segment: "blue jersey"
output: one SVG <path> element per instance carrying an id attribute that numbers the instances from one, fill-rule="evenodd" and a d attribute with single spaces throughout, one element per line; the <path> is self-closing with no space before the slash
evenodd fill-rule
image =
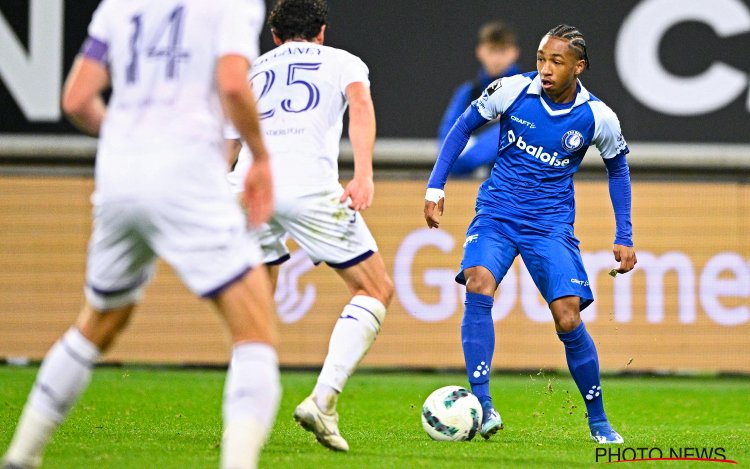
<path id="1" fill-rule="evenodd" d="M 499 117 L 500 125 L 497 156 L 490 176 L 480 188 L 477 203 L 477 214 L 487 211 L 524 219 L 555 223 L 574 223 L 575 211 L 573 177 L 590 145 L 595 145 L 606 160 L 629 153 L 627 145 L 621 133 L 618 119 L 612 110 L 585 89 L 579 82 L 575 101 L 560 105 L 551 101 L 542 90 L 537 71 L 499 79 L 492 83 L 472 105 L 485 122 Z M 437 166 L 427 186 L 443 189 L 445 182 L 443 172 Z"/>

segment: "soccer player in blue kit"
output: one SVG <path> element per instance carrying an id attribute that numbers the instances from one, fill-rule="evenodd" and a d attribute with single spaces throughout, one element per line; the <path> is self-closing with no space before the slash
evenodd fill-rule
<path id="1" fill-rule="evenodd" d="M 489 390 L 489 380 L 495 340 L 491 313 L 494 293 L 516 256 L 520 254 L 534 281 L 550 307 L 559 339 L 563 342 L 569 369 L 584 399 L 592 439 L 598 443 L 623 443 L 623 439 L 611 426 L 604 411 L 597 350 L 580 317 L 580 311 L 592 303 L 593 298 L 573 227 L 575 212 L 573 177 L 591 143 L 599 149 L 607 168 L 610 194 L 616 221 L 616 232 L 613 250 L 619 273 L 629 272 L 636 264 L 630 216 L 631 190 L 626 155 L 629 151 L 614 112 L 582 86 L 577 77 L 589 66 L 585 38 L 574 26 L 559 25 L 544 35 L 537 50 L 537 71 L 496 80 L 460 116 L 445 139 L 429 180 L 425 198 L 424 215 L 429 228 L 438 228 L 445 201 L 444 187 L 448 173 L 473 131 L 495 118 L 500 117 L 500 132 L 497 157 L 490 176 L 480 187 L 476 203 L 476 214 L 467 231 L 463 260 L 456 281 L 466 285 L 465 310 L 461 328 L 462 342 L 468 377 L 472 390 L 483 405 L 483 418 L 480 433 L 486 440 L 504 426 L 493 405 Z"/>

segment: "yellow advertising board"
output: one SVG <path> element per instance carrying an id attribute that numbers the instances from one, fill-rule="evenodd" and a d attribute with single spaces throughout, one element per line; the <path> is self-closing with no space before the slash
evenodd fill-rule
<path id="1" fill-rule="evenodd" d="M 603 370 L 698 371 L 750 372 L 750 186 L 733 183 L 679 182 L 633 182 L 633 225 L 638 264 L 634 272 L 612 278 L 606 274 L 615 264 L 611 252 L 614 224 L 606 181 L 578 181 L 576 231 L 596 300 L 582 315 L 597 345 Z M 375 205 L 364 213 L 395 283 L 396 292 L 380 335 L 362 365 L 395 368 L 459 368 L 463 366 L 460 337 L 464 289 L 452 280 L 461 259 L 465 230 L 472 217 L 477 182 L 449 182 L 445 210 L 440 230 L 427 230 L 422 217 L 423 181 L 377 180 Z M 74 319 L 81 304 L 86 248 L 90 227 L 91 179 L 0 177 L 0 357 L 38 359 Z M 222 363 L 228 360 L 227 338 L 209 304 L 193 298 L 167 266 L 162 264 L 128 330 L 106 357 L 111 361 L 171 363 Z M 291 260 L 282 266 L 276 297 L 282 366 L 320 366 L 325 355 L 329 333 L 349 295 L 336 273 L 324 266 L 315 267 L 303 253 L 295 249 Z M 493 311 L 496 335 L 495 368 L 510 369 L 566 368 L 564 354 L 548 310 L 521 262 L 517 260 L 499 288 Z"/>

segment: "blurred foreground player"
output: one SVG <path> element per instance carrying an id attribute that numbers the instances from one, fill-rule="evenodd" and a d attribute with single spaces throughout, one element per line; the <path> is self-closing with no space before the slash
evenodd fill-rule
<path id="1" fill-rule="evenodd" d="M 337 400 L 347 381 L 377 337 L 393 294 L 393 284 L 387 273 L 376 243 L 360 213 L 371 205 L 374 193 L 372 155 L 376 132 L 375 114 L 369 87 L 368 68 L 359 58 L 343 50 L 323 45 L 326 28 L 328 7 L 324 0 L 283 0 L 276 3 L 268 20 L 276 47 L 258 59 L 253 69 L 252 82 L 259 95 L 258 107 L 265 140 L 273 156 L 275 210 L 271 219 L 258 233 L 266 264 L 275 284 L 280 265 L 291 257 L 285 242 L 290 235 L 316 264 L 324 262 L 334 269 L 348 287 L 352 297 L 341 313 L 333 329 L 326 358 L 312 394 L 296 407 L 293 417 L 307 430 L 313 432 L 321 444 L 335 451 L 348 451 L 349 444 L 340 434 L 338 427 Z M 343 188 L 339 182 L 338 160 L 343 114 L 349 105 L 349 134 L 354 154 L 354 178 Z M 235 190 L 240 191 L 253 149 L 242 148 L 234 173 L 228 176 Z"/>
<path id="2" fill-rule="evenodd" d="M 580 317 L 580 311 L 592 302 L 593 298 L 573 228 L 575 209 L 573 177 L 591 143 L 599 149 L 608 171 L 610 195 L 616 220 L 616 232 L 613 250 L 619 273 L 630 272 L 636 263 L 630 214 L 631 190 L 626 155 L 629 151 L 616 116 L 611 109 L 585 89 L 578 78 L 589 65 L 585 39 L 575 26 L 559 25 L 542 37 L 537 53 L 537 71 L 496 80 L 458 118 L 443 144 L 429 181 L 423 214 L 429 228 L 437 228 L 444 208 L 444 188 L 448 172 L 474 130 L 499 116 L 500 124 L 498 155 L 490 176 L 479 189 L 476 205 L 476 214 L 467 231 L 462 264 L 455 280 L 466 285 L 465 311 L 461 329 L 462 341 L 469 383 L 483 407 L 482 437 L 488 438 L 504 425 L 495 409 L 488 389 L 495 338 L 491 311 L 496 290 L 516 256 L 520 254 L 535 283 L 550 307 L 558 337 L 564 344 L 568 366 L 586 405 L 591 436 L 597 443 L 623 443 L 623 439 L 610 425 L 604 410 L 597 350 Z"/>
<path id="3" fill-rule="evenodd" d="M 221 462 L 223 468 L 256 468 L 258 456 L 274 420 L 280 396 L 271 286 L 266 270 L 260 267 L 261 251 L 246 238 L 246 219 L 227 185 L 222 133 L 225 111 L 253 150 L 254 163 L 245 180 L 245 198 L 251 223 L 264 223 L 272 212 L 272 188 L 269 158 L 261 138 L 254 97 L 246 79 L 250 63 L 258 54 L 258 32 L 250 25 L 263 23 L 264 4 L 245 0 L 105 0 L 100 4 L 89 27 L 87 40 L 64 86 L 63 109 L 73 123 L 86 133 L 100 137 L 96 161 L 93 229 L 88 252 L 84 307 L 75 323 L 46 355 L 3 463 L 5 468 L 37 468 L 48 440 L 88 384 L 94 363 L 124 328 L 152 275 L 157 255 L 169 263 L 193 292 L 212 301 L 227 325 L 234 345 L 226 383 L 223 406 L 224 422 Z M 106 107 L 101 93 L 112 84 L 113 93 Z"/>

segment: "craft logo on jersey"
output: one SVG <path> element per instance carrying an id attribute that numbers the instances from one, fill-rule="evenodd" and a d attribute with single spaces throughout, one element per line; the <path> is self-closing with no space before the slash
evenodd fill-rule
<path id="1" fill-rule="evenodd" d="M 536 127 L 535 123 L 526 120 L 515 116 L 516 115 L 511 115 L 509 118 L 515 122 L 519 123 L 519 124 L 527 126 L 532 129 L 535 129 Z"/>
<path id="2" fill-rule="evenodd" d="M 581 286 L 588 287 L 589 285 L 589 281 L 587 280 L 582 280 L 574 278 L 572 278 L 570 279 L 571 283 L 573 283 Z"/>
<path id="3" fill-rule="evenodd" d="M 524 140 L 522 135 L 516 136 L 513 130 L 509 130 L 507 135 L 509 144 L 514 144 L 519 149 L 532 156 L 543 163 L 556 167 L 565 167 L 570 163 L 570 159 L 566 158 L 562 159 L 558 159 L 558 153 L 554 152 L 551 154 L 545 151 L 545 147 L 533 145 Z"/>
<path id="4" fill-rule="evenodd" d="M 476 241 L 479 235 L 477 234 L 472 234 L 467 237 L 463 246 L 464 247 L 473 242 Z"/>
<path id="5" fill-rule="evenodd" d="M 582 135 L 579 131 L 575 130 L 570 130 L 564 134 L 562 140 L 562 144 L 565 149 L 570 152 L 573 152 L 581 148 L 583 145 L 584 140 Z"/>

